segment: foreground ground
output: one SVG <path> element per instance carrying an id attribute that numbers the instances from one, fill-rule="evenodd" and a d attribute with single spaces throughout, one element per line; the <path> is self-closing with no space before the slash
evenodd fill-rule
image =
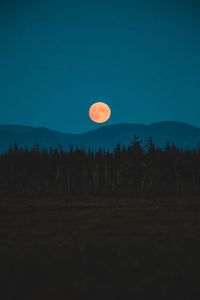
<path id="1" fill-rule="evenodd" d="M 110 201 L 89 199 L 82 202 L 71 201 L 62 199 L 51 200 L 7 200 L 1 199 L 0 204 L 0 299 L 38 299 L 66 299 L 70 300 L 83 299 L 103 300 L 112 299 L 200 299 L 200 277 L 199 273 L 200 263 L 200 199 L 190 199 L 179 201 L 165 199 L 133 201 L 129 200 L 119 201 Z"/>

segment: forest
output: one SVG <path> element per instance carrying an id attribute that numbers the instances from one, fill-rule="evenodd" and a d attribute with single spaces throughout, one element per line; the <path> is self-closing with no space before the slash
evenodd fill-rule
<path id="1" fill-rule="evenodd" d="M 72 147 L 66 151 L 59 147 L 46 150 L 42 149 L 37 145 L 31 149 L 25 148 L 19 148 L 16 143 L 5 153 L 0 155 L 0 197 L 7 197 L 96 197 L 100 196 L 111 197 L 129 197 L 133 198 L 148 197 L 166 197 L 171 196 L 179 198 L 187 196 L 200 196 L 200 149 L 192 150 L 186 150 L 180 149 L 173 144 L 167 143 L 163 150 L 156 146 L 150 137 L 145 146 L 142 146 L 142 142 L 136 135 L 128 147 L 123 147 L 118 144 L 112 152 L 105 151 L 100 149 L 96 151 L 87 151 L 83 149 Z"/>

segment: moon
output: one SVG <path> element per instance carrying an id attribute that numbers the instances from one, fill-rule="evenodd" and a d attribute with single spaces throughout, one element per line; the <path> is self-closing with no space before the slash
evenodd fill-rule
<path id="1" fill-rule="evenodd" d="M 109 120 L 109 119 L 111 115 L 111 110 L 109 106 L 106 103 L 102 102 L 96 102 L 90 106 L 89 112 L 89 116 L 92 121 L 96 123 L 103 123 Z"/>

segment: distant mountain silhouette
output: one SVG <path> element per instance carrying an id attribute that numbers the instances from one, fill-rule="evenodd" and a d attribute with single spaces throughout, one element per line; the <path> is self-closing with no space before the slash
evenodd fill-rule
<path id="1" fill-rule="evenodd" d="M 80 134 L 75 134 L 63 133 L 42 127 L 35 128 L 35 127 L 16 125 L 0 125 L 0 153 L 5 152 L 9 147 L 15 143 L 21 147 L 31 147 L 37 144 L 42 148 L 55 147 L 59 145 L 63 147 L 63 149 L 68 149 L 72 144 L 76 147 L 82 147 L 85 149 L 106 149 L 111 150 L 118 144 L 127 146 L 136 134 L 143 142 L 144 145 L 150 136 L 151 136 L 156 145 L 163 148 L 167 142 L 173 143 L 184 149 L 193 149 L 200 146 L 200 128 L 181 122 L 175 122 L 165 121 L 163 122 L 154 123 L 147 125 L 139 124 L 123 123 L 105 126 Z"/>

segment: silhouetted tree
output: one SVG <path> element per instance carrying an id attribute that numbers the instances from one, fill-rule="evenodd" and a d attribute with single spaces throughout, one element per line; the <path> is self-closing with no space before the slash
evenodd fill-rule
<path id="1" fill-rule="evenodd" d="M 92 151 L 91 150 L 85 151 L 80 148 L 76 148 L 72 146 L 66 151 L 59 146 L 48 150 L 41 149 L 38 145 L 31 148 L 19 148 L 16 143 L 10 147 L 7 153 L 0 155 L 0 197 L 77 197 L 102 196 L 126 196 L 134 198 L 139 197 L 166 196 L 172 196 L 181 197 L 189 195 L 200 196 L 200 149 L 192 150 L 184 150 L 180 149 L 174 144 L 167 143 L 165 147 L 161 149 L 156 146 L 151 138 L 148 139 L 146 144 L 143 148 L 142 142 L 136 135 L 128 147 L 117 145 L 112 152 L 102 150 Z"/>

